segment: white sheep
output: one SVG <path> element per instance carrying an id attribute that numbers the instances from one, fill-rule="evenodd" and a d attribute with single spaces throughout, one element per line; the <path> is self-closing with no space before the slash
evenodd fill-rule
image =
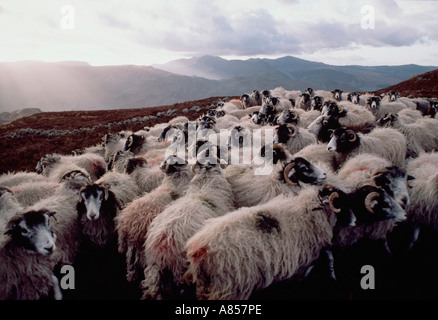
<path id="1" fill-rule="evenodd" d="M 115 226 L 115 218 L 126 205 L 142 194 L 133 178 L 128 175 L 115 172 L 108 172 L 94 183 L 86 186 L 80 190 L 80 195 L 81 199 L 77 206 L 77 212 L 83 234 L 90 241 L 100 247 L 111 246 L 116 237 Z"/>
<path id="2" fill-rule="evenodd" d="M 354 156 L 360 153 L 370 153 L 379 155 L 391 161 L 392 164 L 401 168 L 406 168 L 406 160 L 407 144 L 405 136 L 398 130 L 390 128 L 376 128 L 368 134 L 363 134 L 347 128 L 342 127 L 334 130 L 333 135 L 327 146 L 328 150 L 335 153 L 337 165 L 340 166 L 350 157 Z"/>
<path id="3" fill-rule="evenodd" d="M 407 209 L 408 220 L 414 225 L 414 231 L 409 246 L 409 250 L 414 245 L 418 238 L 422 227 L 428 227 L 438 231 L 438 222 L 436 213 L 438 209 L 438 152 L 433 152 L 431 153 L 423 153 L 417 158 L 412 160 L 408 163 L 407 170 L 408 174 L 416 178 L 410 182 L 411 189 L 409 190 L 410 198 L 410 204 Z"/>
<path id="4" fill-rule="evenodd" d="M 233 187 L 235 198 L 235 204 L 236 208 L 253 206 L 259 204 L 264 203 L 281 194 L 298 194 L 305 185 L 310 184 L 320 184 L 326 181 L 327 176 L 325 172 L 302 157 L 293 157 L 280 146 L 274 146 L 275 153 L 274 157 L 278 158 L 277 162 L 271 164 L 267 162 L 264 168 L 270 168 L 271 172 L 260 174 L 253 168 L 249 166 L 239 165 L 231 165 L 226 168 L 225 175 L 227 179 Z"/>
<path id="5" fill-rule="evenodd" d="M 149 227 L 145 244 L 146 269 L 144 271 L 145 278 L 141 284 L 143 291 L 143 298 L 158 299 L 162 297 L 160 287 L 164 274 L 168 272 L 172 280 L 177 286 L 182 284 L 182 277 L 187 268 L 185 245 L 186 241 L 197 231 L 201 228 L 205 220 L 225 214 L 233 210 L 233 189 L 226 179 L 217 159 L 212 163 L 205 158 L 201 158 L 194 166 L 195 174 L 184 196 L 175 201 L 153 220 Z"/>
<path id="6" fill-rule="evenodd" d="M 196 294 L 198 299 L 225 300 L 235 300 L 249 299 L 253 293 L 270 285 L 294 277 L 305 276 L 309 268 L 320 255 L 321 250 L 331 245 L 335 226 L 341 227 L 350 225 L 355 220 L 350 211 L 351 206 L 339 207 L 337 203 L 346 203 L 340 199 L 335 203 L 334 199 L 339 198 L 339 194 L 329 193 L 325 194 L 316 188 L 306 188 L 293 198 L 281 195 L 262 205 L 241 208 L 224 216 L 208 220 L 202 228 L 188 240 L 186 246 L 189 268 L 184 277 L 188 282 L 196 284 Z M 384 218 L 386 211 L 375 215 Z M 359 223 L 362 215 L 356 218 Z"/>
<path id="7" fill-rule="evenodd" d="M 125 207 L 116 218 L 116 230 L 118 234 L 118 251 L 126 256 L 127 273 L 126 276 L 128 281 L 131 282 L 137 279 L 139 275 L 139 270 L 143 271 L 146 267 L 143 251 L 147 232 L 152 221 L 157 216 L 171 203 L 185 193 L 188 184 L 193 177 L 193 173 L 186 165 L 185 161 L 174 156 L 170 156 L 161 164 L 160 169 L 165 172 L 165 176 L 160 186 L 139 198 L 134 200 Z"/>
<path id="8" fill-rule="evenodd" d="M 438 137 L 437 133 L 438 129 L 438 119 L 422 118 L 413 123 L 407 124 L 403 123 L 396 114 L 389 114 L 378 121 L 379 125 L 386 127 L 390 127 L 399 130 L 406 137 L 407 145 L 409 151 L 414 158 L 423 152 L 430 152 L 438 150 Z"/>
<path id="9" fill-rule="evenodd" d="M 57 300 L 62 300 L 62 295 L 58 280 L 54 274 L 53 271 L 57 261 L 53 257 L 53 253 L 56 249 L 55 240 L 56 236 L 52 232 L 49 221 L 54 212 L 45 210 L 39 211 L 27 211 L 13 216 L 8 222 L 5 233 L 0 235 L 0 300 L 38 300 L 44 298 L 53 298 Z"/>
<path id="10" fill-rule="evenodd" d="M 310 133 L 307 129 L 299 128 L 292 124 L 284 124 L 276 127 L 276 133 L 274 137 L 273 144 L 283 144 L 289 153 L 293 155 L 305 147 L 312 144 L 316 144 L 317 140 L 314 134 Z"/>

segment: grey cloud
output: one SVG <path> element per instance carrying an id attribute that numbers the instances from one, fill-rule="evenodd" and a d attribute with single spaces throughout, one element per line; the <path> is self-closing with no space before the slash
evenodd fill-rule
<path id="1" fill-rule="evenodd" d="M 111 15 L 105 14 L 100 14 L 99 17 L 102 22 L 106 25 L 114 28 L 123 29 L 133 29 L 133 26 L 128 22 Z"/>

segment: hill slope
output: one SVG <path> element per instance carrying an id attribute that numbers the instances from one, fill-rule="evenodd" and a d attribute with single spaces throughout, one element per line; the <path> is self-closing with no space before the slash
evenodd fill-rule
<path id="1" fill-rule="evenodd" d="M 303 90 L 307 87 L 330 90 L 341 87 L 344 91 L 373 91 L 402 81 L 413 75 L 429 71 L 437 67 L 425 67 L 416 65 L 385 67 L 335 66 L 289 57 L 273 59 L 226 60 L 218 57 L 205 56 L 198 58 L 179 60 L 167 65 L 168 70 L 185 74 L 176 74 L 149 66 L 122 65 L 95 67 L 82 62 L 75 63 L 71 61 L 56 63 L 48 63 L 31 61 L 8 63 L 0 63 L 0 111 L 5 112 L 28 108 L 39 108 L 44 111 L 87 110 L 137 108 L 173 104 L 179 102 L 196 100 L 213 96 L 237 96 L 255 89 L 262 90 L 281 86 L 287 89 L 296 89 Z"/>
<path id="2" fill-rule="evenodd" d="M 395 85 L 376 91 L 376 95 L 377 94 L 385 93 L 389 91 L 395 91 L 399 92 L 403 96 L 412 95 L 416 97 L 423 97 L 434 98 L 438 97 L 438 69 L 426 73 L 414 76 L 407 80 L 399 83 Z"/>

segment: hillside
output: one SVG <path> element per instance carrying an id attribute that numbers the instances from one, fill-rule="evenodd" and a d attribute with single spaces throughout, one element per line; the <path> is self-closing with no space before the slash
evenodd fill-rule
<path id="1" fill-rule="evenodd" d="M 395 85 L 382 89 L 375 92 L 377 94 L 385 93 L 389 91 L 396 91 L 400 93 L 400 95 L 405 96 L 412 95 L 416 97 L 438 98 L 438 69 L 419 75 L 413 76 L 409 79 L 401 82 Z"/>
<path id="2" fill-rule="evenodd" d="M 298 89 L 303 90 L 307 87 L 329 90 L 341 88 L 346 91 L 372 91 L 395 84 L 408 78 L 438 68 L 417 65 L 369 67 L 357 66 L 335 66 L 299 59 L 291 56 L 275 59 L 228 60 L 212 56 L 206 56 L 197 58 L 178 60 L 162 66 L 142 66 L 130 65 L 108 66 L 92 66 L 84 62 L 70 61 L 51 63 L 33 61 L 0 63 L 0 111 L 9 112 L 26 108 L 36 108 L 47 111 L 121 109 L 140 108 L 163 105 L 169 105 L 183 101 L 191 101 L 214 96 L 237 96 L 255 89 L 262 90 L 281 86 L 287 89 Z"/>
<path id="3" fill-rule="evenodd" d="M 146 126 L 151 127 L 158 123 L 165 122 L 178 115 L 183 115 L 193 120 L 206 111 L 220 97 L 212 97 L 206 99 L 150 108 L 86 111 L 46 112 L 33 115 L 19 119 L 11 123 L 0 126 L 0 173 L 26 170 L 34 171 L 37 163 L 42 156 L 49 153 L 70 154 L 71 151 L 94 145 L 101 142 L 101 138 L 107 133 L 125 130 L 139 130 Z"/>

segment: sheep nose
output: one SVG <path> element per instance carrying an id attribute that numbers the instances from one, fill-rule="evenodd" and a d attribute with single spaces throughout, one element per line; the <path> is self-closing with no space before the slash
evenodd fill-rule
<path id="1" fill-rule="evenodd" d="M 409 198 L 405 196 L 405 198 L 404 196 L 401 200 L 402 202 L 402 205 L 401 205 L 403 209 L 405 209 L 409 202 Z"/>
<path id="2" fill-rule="evenodd" d="M 44 248 L 50 255 L 53 251 L 53 247 L 54 249 L 53 245 L 49 245 L 51 246 L 45 247 Z"/>

